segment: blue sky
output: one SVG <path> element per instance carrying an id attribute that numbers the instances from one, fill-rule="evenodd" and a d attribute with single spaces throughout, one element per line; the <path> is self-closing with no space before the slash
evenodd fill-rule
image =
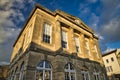
<path id="1" fill-rule="evenodd" d="M 73 15 L 79 18 L 95 31 L 95 34 L 99 37 L 99 41 L 101 52 L 103 52 L 104 53 L 117 48 L 120 48 L 120 0 L 0 0 L 0 64 L 2 63 L 9 62 L 12 51 L 12 46 L 15 41 L 16 38 L 22 28 L 30 13 L 36 3 L 48 8 L 49 9 L 52 11 L 56 10 L 54 9 L 59 9 L 63 11 Z"/>

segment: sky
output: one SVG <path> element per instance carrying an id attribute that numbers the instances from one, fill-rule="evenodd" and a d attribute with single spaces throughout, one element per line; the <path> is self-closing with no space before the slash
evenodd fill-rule
<path id="1" fill-rule="evenodd" d="M 70 14 L 79 18 L 86 24 L 95 31 L 95 35 L 99 37 L 99 43 L 100 49 L 102 54 L 118 48 L 120 48 L 120 0 L 0 0 L 0 64 L 7 63 L 5 64 L 9 63 L 10 58 L 12 53 L 13 47 L 13 45 L 17 37 L 26 21 L 27 20 L 30 13 L 34 7 L 36 3 L 41 5 L 47 8 L 52 11 L 54 11 L 57 9 L 59 9 Z"/>

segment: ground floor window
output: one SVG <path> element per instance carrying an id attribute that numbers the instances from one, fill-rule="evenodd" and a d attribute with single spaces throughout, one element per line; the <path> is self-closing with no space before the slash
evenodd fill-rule
<path id="1" fill-rule="evenodd" d="M 99 73 L 94 73 L 94 76 L 95 80 L 100 80 L 100 78 Z"/>
<path id="2" fill-rule="evenodd" d="M 23 80 L 24 72 L 24 63 L 22 63 L 20 70 L 19 80 Z"/>
<path id="3" fill-rule="evenodd" d="M 65 67 L 65 80 L 76 80 L 76 73 L 74 68 L 72 64 L 70 63 L 68 63 Z"/>
<path id="4" fill-rule="evenodd" d="M 50 64 L 46 61 L 44 61 L 40 62 L 37 66 L 36 75 L 36 80 L 52 80 L 52 69 Z"/>
<path id="5" fill-rule="evenodd" d="M 104 80 L 106 80 L 106 77 L 104 73 L 103 76 Z"/>
<path id="6" fill-rule="evenodd" d="M 94 78 L 96 80 L 100 80 L 100 76 L 99 71 L 95 66 L 94 70 L 94 74 L 93 72 Z"/>
<path id="7" fill-rule="evenodd" d="M 90 76 L 88 71 L 83 71 L 81 72 L 82 76 L 82 80 L 90 80 Z"/>
<path id="8" fill-rule="evenodd" d="M 18 72 L 18 67 L 17 67 L 14 74 L 14 80 L 18 79 L 17 78 Z"/>

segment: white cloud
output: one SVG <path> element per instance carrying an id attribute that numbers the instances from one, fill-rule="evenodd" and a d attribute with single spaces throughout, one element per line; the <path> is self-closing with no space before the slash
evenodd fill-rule
<path id="1" fill-rule="evenodd" d="M 119 35 L 120 31 L 120 19 L 119 18 L 116 18 L 112 19 L 109 21 L 110 22 L 104 25 L 103 26 L 101 31 L 102 35 L 104 35 L 109 42 L 115 42 L 120 41 L 120 33 Z"/>
<path id="2" fill-rule="evenodd" d="M 19 24 L 24 21 L 25 21 L 25 19 L 24 14 L 20 11 L 26 9 L 25 6 L 26 8 L 26 4 L 32 5 L 34 4 L 34 0 L 0 0 L 0 62 L 3 61 L 9 61 L 12 50 L 12 47 L 13 43 L 15 40 L 17 36 L 21 29 L 21 28 L 18 27 L 22 27 L 17 25 Z"/>
<path id="3" fill-rule="evenodd" d="M 102 53 L 104 54 L 114 50 L 116 49 L 114 48 L 107 47 L 107 49 Z"/>
<path id="4" fill-rule="evenodd" d="M 11 63 L 7 62 L 0 62 L 0 65 L 9 65 Z"/>
<path id="5" fill-rule="evenodd" d="M 90 25 L 92 29 L 96 31 L 98 27 L 99 20 L 99 16 L 98 16 L 94 13 L 92 13 L 89 20 L 89 25 Z"/>
<path id="6" fill-rule="evenodd" d="M 101 34 L 97 33 L 93 34 L 98 37 L 100 40 L 104 40 L 104 38 Z"/>

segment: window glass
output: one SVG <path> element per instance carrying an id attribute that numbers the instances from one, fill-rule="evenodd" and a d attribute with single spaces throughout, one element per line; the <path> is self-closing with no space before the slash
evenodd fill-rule
<path id="1" fill-rule="evenodd" d="M 114 58 L 112 56 L 111 61 L 114 61 Z"/>
<path id="2" fill-rule="evenodd" d="M 75 78 L 76 73 L 74 68 L 72 64 L 70 63 L 68 63 L 65 67 L 65 80 L 76 80 L 76 76 Z"/>
<path id="3" fill-rule="evenodd" d="M 19 80 L 23 80 L 24 72 L 24 62 L 21 66 L 20 73 Z"/>
<path id="4" fill-rule="evenodd" d="M 68 34 L 64 31 L 62 31 L 62 47 L 64 48 L 68 48 L 67 35 Z"/>
<path id="5" fill-rule="evenodd" d="M 44 61 L 40 62 L 37 66 L 36 75 L 36 80 L 52 80 L 52 69 L 50 64 L 46 61 Z M 42 66 L 42 67 L 41 68 L 41 66 Z"/>
<path id="6" fill-rule="evenodd" d="M 18 72 L 18 67 L 17 67 L 14 74 L 14 80 L 18 79 L 17 78 Z"/>
<path id="7" fill-rule="evenodd" d="M 109 61 L 110 60 L 106 59 L 106 63 L 109 63 Z"/>
<path id="8" fill-rule="evenodd" d="M 43 42 L 47 43 L 51 43 L 51 39 L 52 27 L 50 24 L 46 23 L 44 23 L 44 27 L 43 38 Z"/>
<path id="9" fill-rule="evenodd" d="M 87 54 L 90 56 L 90 52 L 89 43 L 87 38 L 85 38 L 85 46 Z"/>
<path id="10" fill-rule="evenodd" d="M 90 80 L 89 72 L 85 70 L 84 72 L 84 70 L 81 72 L 82 76 L 82 80 Z"/>
<path id="11" fill-rule="evenodd" d="M 100 76 L 98 71 L 97 68 L 94 68 L 94 74 L 93 72 L 94 76 L 94 79 L 96 80 L 100 80 Z"/>
<path id="12" fill-rule="evenodd" d="M 76 52 L 80 52 L 80 46 L 79 37 L 75 37 L 75 42 L 76 48 Z"/>

